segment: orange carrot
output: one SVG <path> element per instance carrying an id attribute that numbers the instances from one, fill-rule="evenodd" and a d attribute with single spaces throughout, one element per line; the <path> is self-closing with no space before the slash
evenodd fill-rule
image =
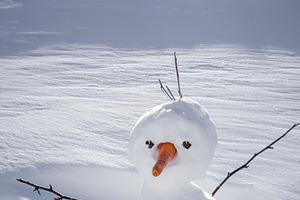
<path id="1" fill-rule="evenodd" d="M 159 154 L 157 160 L 157 161 L 152 170 L 152 172 L 153 176 L 157 177 L 158 176 L 162 173 L 163 170 L 167 165 L 175 156 L 177 154 L 177 150 L 174 145 L 174 144 L 167 142 L 165 143 L 160 143 L 157 148 L 158 148 L 159 152 Z"/>

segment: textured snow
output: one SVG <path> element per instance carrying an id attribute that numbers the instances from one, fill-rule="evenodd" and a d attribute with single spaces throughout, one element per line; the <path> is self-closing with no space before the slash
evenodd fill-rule
<path id="1" fill-rule="evenodd" d="M 30 187 L 16 182 L 14 178 L 22 178 L 46 186 L 50 183 L 61 192 L 83 199 L 137 199 L 143 182 L 136 172 L 129 151 L 130 132 L 141 115 L 147 110 L 169 100 L 160 91 L 158 77 L 176 93 L 176 83 L 173 52 L 177 53 L 183 95 L 200 103 L 210 115 L 216 126 L 218 134 L 218 144 L 206 178 L 194 182 L 210 194 L 229 172 L 243 164 L 256 152 L 284 133 L 293 124 L 299 122 L 300 77 L 299 34 L 299 2 L 291 0 L 260 1 L 256 0 L 244 2 L 232 0 L 226 1 L 128 1 L 86 0 L 58 1 L 34 0 L 30 1 L 0 0 L 0 199 L 12 200 L 39 199 L 53 198 L 45 192 L 40 198 Z M 217 200 L 299 199 L 300 173 L 299 128 L 297 127 L 282 140 L 275 145 L 273 150 L 268 150 L 254 160 L 250 167 L 233 176 L 216 195 Z"/>
<path id="2" fill-rule="evenodd" d="M 156 50 L 130 50 L 99 46 L 65 45 L 56 45 L 42 48 L 15 56 L 1 58 L 1 71 L 0 75 L 1 93 L 1 177 L 5 177 L 8 172 L 46 165 L 53 164 L 83 164 L 130 170 L 134 169 L 128 149 L 130 132 L 139 118 L 146 110 L 169 100 L 161 93 L 157 79 L 160 78 L 176 92 L 176 83 L 172 49 Z M 219 142 L 211 166 L 208 171 L 208 178 L 214 183 L 201 185 L 207 192 L 212 191 L 228 172 L 238 167 L 247 160 L 256 152 L 286 131 L 294 123 L 298 121 L 299 112 L 299 69 L 300 57 L 292 52 L 282 49 L 246 49 L 234 46 L 203 46 L 192 49 L 177 49 L 180 69 L 183 95 L 196 100 L 203 105 L 216 125 L 219 136 Z M 276 145 L 275 149 L 265 153 L 252 163 L 249 168 L 236 175 L 229 181 L 249 189 L 254 187 L 271 193 L 279 199 L 284 198 L 296 199 L 298 195 L 299 173 L 299 151 L 298 146 L 299 136 L 297 128 Z M 228 190 L 220 190 L 216 198 L 228 195 Z M 110 177 L 117 182 L 119 177 Z M 31 175 L 24 175 L 30 179 Z M 47 179 L 42 182 L 48 184 Z M 12 195 L 18 195 L 17 191 Z M 57 182 L 52 180 L 53 185 Z M 24 190 L 28 189 L 25 185 Z"/>

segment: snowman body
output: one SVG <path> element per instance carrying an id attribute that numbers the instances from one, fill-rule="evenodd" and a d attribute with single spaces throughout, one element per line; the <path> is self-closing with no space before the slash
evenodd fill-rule
<path id="1" fill-rule="evenodd" d="M 138 199 L 141 200 L 151 200 L 156 199 L 161 200 L 159 199 L 166 200 L 215 200 L 214 198 L 201 188 L 193 183 L 194 182 L 185 182 L 174 184 L 162 186 L 161 184 L 150 181 L 146 179 L 145 178 L 143 185 L 140 195 Z"/>

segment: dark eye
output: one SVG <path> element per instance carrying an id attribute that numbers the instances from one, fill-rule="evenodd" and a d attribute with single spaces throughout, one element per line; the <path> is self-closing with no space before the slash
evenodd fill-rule
<path id="1" fill-rule="evenodd" d="M 148 142 L 147 140 L 145 144 L 148 145 L 148 148 L 152 148 L 154 145 L 154 143 L 150 140 L 148 140 Z"/>
<path id="2" fill-rule="evenodd" d="M 182 144 L 184 148 L 189 149 L 191 146 L 190 142 L 188 141 L 184 141 Z"/>

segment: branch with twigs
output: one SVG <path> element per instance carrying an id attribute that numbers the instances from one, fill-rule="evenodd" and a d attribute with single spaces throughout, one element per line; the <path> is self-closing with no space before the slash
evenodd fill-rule
<path id="1" fill-rule="evenodd" d="M 35 189 L 32 191 L 37 191 L 38 194 L 41 195 L 40 190 L 43 190 L 54 194 L 58 197 L 53 199 L 56 200 L 64 200 L 62 199 L 71 200 L 78 200 L 80 199 L 69 197 L 70 196 L 66 196 L 54 190 L 52 186 L 50 185 L 49 184 L 49 188 L 44 187 L 31 183 L 28 181 L 26 181 L 22 179 L 15 179 L 18 181 L 25 184 L 32 186 Z"/>
<path id="2" fill-rule="evenodd" d="M 180 85 L 179 74 L 177 61 L 176 52 L 174 52 L 175 66 L 177 78 L 178 92 L 181 99 L 183 97 L 181 91 Z M 162 84 L 161 80 L 159 78 L 159 82 L 161 87 L 162 92 L 168 97 L 172 100 L 175 101 L 176 99 L 173 95 L 171 91 L 168 86 L 166 86 L 167 90 L 166 90 Z"/>
<path id="3" fill-rule="evenodd" d="M 213 197 L 216 193 L 229 178 L 236 173 L 241 170 L 249 167 L 249 164 L 252 160 L 265 151 L 269 149 L 273 149 L 273 145 L 283 138 L 284 137 L 293 129 L 297 126 L 300 125 L 300 123 L 296 123 L 298 124 L 295 124 L 282 135 L 270 144 L 257 153 L 256 153 L 244 164 L 238 168 L 233 171 L 228 173 L 225 179 L 221 182 L 219 186 L 218 185 L 214 191 L 213 191 L 212 195 Z"/>

